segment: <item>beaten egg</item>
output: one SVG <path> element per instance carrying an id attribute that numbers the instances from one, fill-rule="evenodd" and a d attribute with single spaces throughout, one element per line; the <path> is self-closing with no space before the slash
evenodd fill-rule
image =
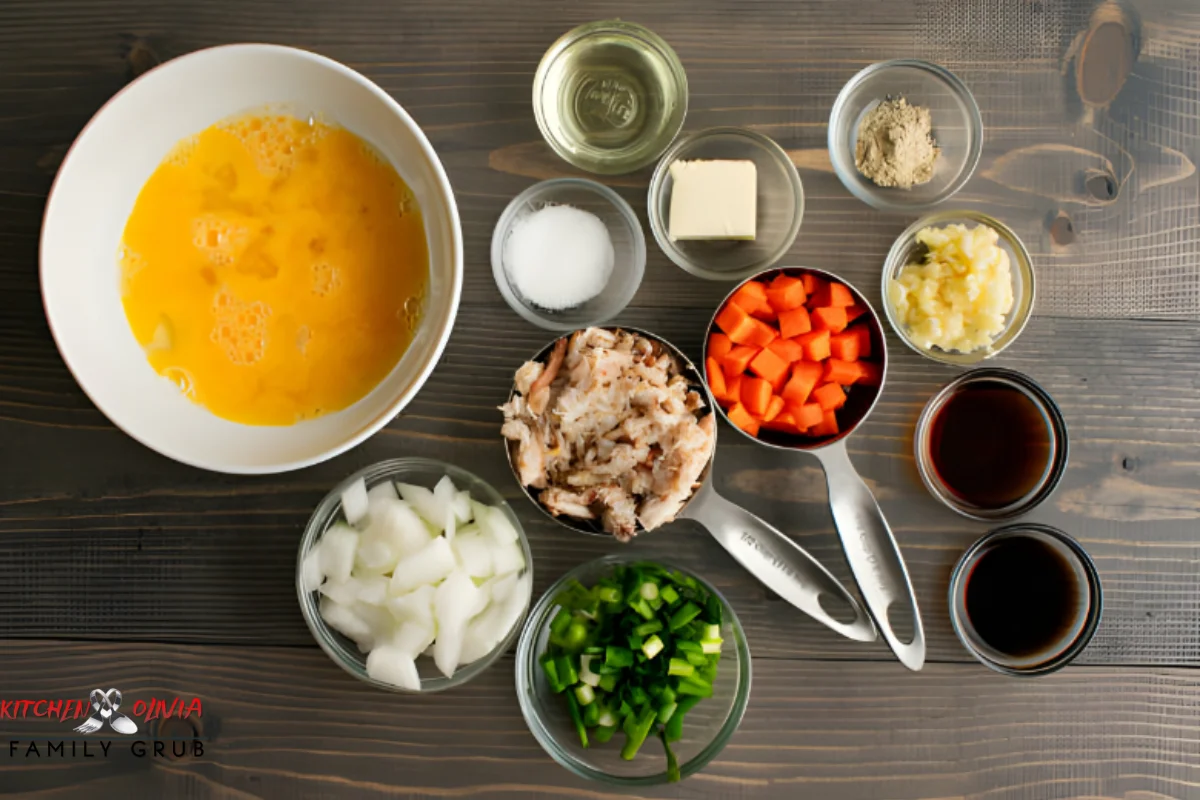
<path id="1" fill-rule="evenodd" d="M 223 419 L 251 425 L 288 425 L 348 407 L 367 394 L 398 364 L 417 330 L 429 276 L 429 260 L 422 218 L 412 193 L 391 165 L 355 134 L 330 124 L 278 114 L 258 114 L 223 121 L 178 144 L 145 183 L 125 226 L 119 257 L 122 300 L 127 319 L 151 366 L 196 402 Z"/>

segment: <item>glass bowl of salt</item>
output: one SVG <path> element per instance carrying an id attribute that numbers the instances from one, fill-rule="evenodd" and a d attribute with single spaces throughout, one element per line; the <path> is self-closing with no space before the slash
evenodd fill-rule
<path id="1" fill-rule="evenodd" d="M 622 312 L 637 291 L 644 273 L 646 252 L 643 230 L 631 206 L 611 189 L 593 181 L 579 178 L 559 178 L 536 183 L 514 198 L 501 215 L 492 235 L 491 258 L 495 282 L 508 305 L 527 321 L 550 331 L 570 331 L 602 323 Z"/>

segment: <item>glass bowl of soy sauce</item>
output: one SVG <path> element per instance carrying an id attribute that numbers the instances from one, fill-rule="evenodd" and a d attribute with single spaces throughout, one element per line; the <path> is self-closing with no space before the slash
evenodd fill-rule
<path id="1" fill-rule="evenodd" d="M 1050 526 L 1016 522 L 988 533 L 966 550 L 951 575 L 949 603 L 952 626 L 963 645 L 976 659 L 993 670 L 1012 676 L 1036 676 L 1056 671 L 1075 659 L 1087 646 L 1099 624 L 1103 601 L 1099 574 L 1090 556 L 1074 538 Z"/>
<path id="2" fill-rule="evenodd" d="M 1049 497 L 1063 477 L 1068 459 L 1067 425 L 1056 402 L 1036 381 L 1018 371 L 1002 368 L 981 368 L 966 372 L 945 386 L 928 401 L 918 420 L 914 440 L 915 459 L 923 482 L 932 495 L 950 509 L 973 520 L 992 521 L 1011 519 L 1029 511 Z"/>

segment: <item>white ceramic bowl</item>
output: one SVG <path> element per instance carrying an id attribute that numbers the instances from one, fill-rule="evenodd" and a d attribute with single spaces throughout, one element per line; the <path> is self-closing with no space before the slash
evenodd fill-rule
<path id="1" fill-rule="evenodd" d="M 90 121 L 67 154 L 48 198 L 41 238 L 41 287 L 48 320 L 61 354 L 84 391 L 111 421 L 143 444 L 175 460 L 203 468 L 232 473 L 270 473 L 305 467 L 341 453 L 378 431 L 412 399 L 434 368 L 449 336 L 457 312 L 463 274 L 461 226 L 451 187 L 433 148 L 411 117 L 379 87 L 344 65 L 307 51 L 271 45 L 246 44 L 217 47 L 183 56 L 146 73 L 112 98 Z M 184 397 L 149 365 L 128 324 L 119 296 L 117 252 L 124 226 L 141 187 L 174 144 L 228 116 L 267 105 L 303 117 L 315 112 L 370 142 L 390 162 L 413 191 L 424 216 L 431 271 L 424 318 L 412 344 L 397 366 L 371 393 L 347 409 L 287 427 L 251 427 L 221 419 Z"/>

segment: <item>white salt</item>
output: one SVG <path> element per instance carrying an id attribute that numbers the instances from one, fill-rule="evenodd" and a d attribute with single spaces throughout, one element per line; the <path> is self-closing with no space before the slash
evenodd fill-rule
<path id="1" fill-rule="evenodd" d="M 567 205 L 550 205 L 517 220 L 505 244 L 504 260 L 510 278 L 521 295 L 533 304 L 553 312 L 578 306 L 600 294 L 611 276 L 615 259 L 614 248 L 606 226 L 595 214 Z"/>

